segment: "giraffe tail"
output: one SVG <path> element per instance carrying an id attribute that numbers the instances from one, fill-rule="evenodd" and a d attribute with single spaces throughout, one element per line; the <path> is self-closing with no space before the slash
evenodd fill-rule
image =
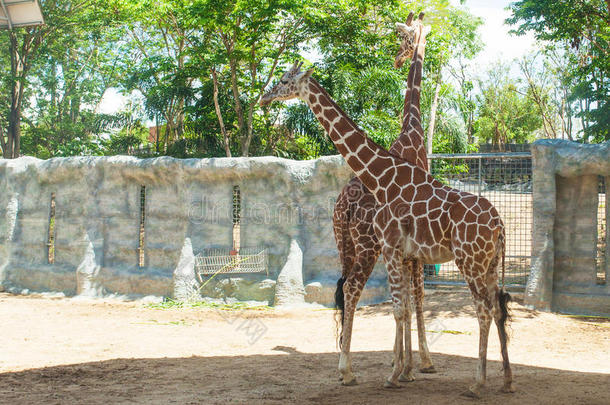
<path id="1" fill-rule="evenodd" d="M 499 236 L 499 240 L 501 243 L 501 254 L 502 276 L 502 286 L 499 291 L 498 298 L 498 304 L 500 311 L 500 316 L 498 326 L 500 333 L 505 336 L 505 337 L 508 342 L 508 336 L 506 333 L 506 324 L 511 321 L 511 314 L 509 309 L 508 304 L 512 299 L 511 295 L 505 290 L 504 280 L 505 276 L 505 233 L 503 227 Z"/>
<path id="2" fill-rule="evenodd" d="M 337 282 L 337 287 L 335 293 L 335 307 L 338 316 L 336 317 L 337 329 L 338 342 L 338 346 L 341 347 L 342 339 L 342 329 L 344 321 L 344 297 L 343 286 L 346 280 L 346 279 L 343 275 Z"/>

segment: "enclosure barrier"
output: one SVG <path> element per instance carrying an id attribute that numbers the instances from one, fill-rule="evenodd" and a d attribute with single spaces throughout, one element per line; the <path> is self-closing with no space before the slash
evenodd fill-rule
<path id="1" fill-rule="evenodd" d="M 459 190 L 485 197 L 497 208 L 504 222 L 506 233 L 506 265 L 505 284 L 512 287 L 523 288 L 526 284 L 530 266 L 531 256 L 532 206 L 532 173 L 531 154 L 527 152 L 511 153 L 453 154 L 434 154 L 429 156 L 431 172 L 435 178 L 447 185 Z M 448 285 L 466 285 L 457 267 L 452 261 L 441 265 L 425 266 L 425 283 L 429 285 L 443 284 Z"/>
<path id="2" fill-rule="evenodd" d="M 207 285 L 206 293 L 273 302 L 282 283 L 305 295 L 305 300 L 331 305 L 340 267 L 332 229 L 332 213 L 338 193 L 353 175 L 339 155 L 308 161 L 294 161 L 272 157 L 250 158 L 176 159 L 166 157 L 147 159 L 120 156 L 59 158 L 44 161 L 27 157 L 0 161 L 0 271 L 0 289 L 12 291 L 61 291 L 68 295 L 102 296 L 107 294 L 187 296 L 196 289 L 197 278 L 207 277 L 217 261 L 230 270 Z M 430 155 L 432 172 L 444 184 L 488 198 L 495 205 L 505 222 L 507 239 L 507 285 L 523 286 L 527 280 L 526 303 L 538 308 L 580 311 L 573 302 L 590 302 L 583 311 L 608 306 L 608 219 L 607 189 L 610 161 L 607 145 L 590 146 L 542 142 L 533 147 L 534 166 L 529 153 L 448 155 Z M 388 297 L 387 274 L 381 261 L 375 268 L 362 296 L 361 304 L 380 302 Z M 426 267 L 426 284 L 463 284 L 462 277 L 452 263 Z M 258 258 L 249 273 L 247 265 L 229 266 L 236 255 Z M 208 253 L 218 248 L 224 259 Z M 259 246 L 254 252 L 240 246 Z"/>
<path id="3" fill-rule="evenodd" d="M 525 303 L 533 308 L 571 313 L 610 316 L 610 286 L 608 282 L 610 267 L 608 240 L 609 234 L 607 223 L 610 213 L 608 206 L 608 185 L 610 181 L 610 142 L 597 145 L 585 145 L 559 140 L 542 140 L 534 143 L 532 148 L 534 181 L 533 186 L 533 232 L 531 273 L 525 292 Z"/>

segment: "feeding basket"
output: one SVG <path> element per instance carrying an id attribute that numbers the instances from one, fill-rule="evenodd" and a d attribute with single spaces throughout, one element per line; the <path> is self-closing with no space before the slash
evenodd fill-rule
<path id="1" fill-rule="evenodd" d="M 195 258 L 195 272 L 200 280 L 204 276 L 219 274 L 259 273 L 266 273 L 268 276 L 268 258 L 266 249 L 256 248 L 242 248 L 237 252 L 224 249 L 206 249 L 202 254 L 198 254 Z"/>

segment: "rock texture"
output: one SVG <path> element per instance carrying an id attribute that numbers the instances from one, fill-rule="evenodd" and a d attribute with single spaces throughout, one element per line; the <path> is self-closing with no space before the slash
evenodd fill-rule
<path id="1" fill-rule="evenodd" d="M 532 145 L 533 169 L 533 204 L 534 216 L 532 246 L 532 268 L 526 288 L 525 303 L 539 309 L 585 314 L 610 315 L 610 280 L 609 259 L 605 262 L 606 285 L 596 284 L 597 268 L 597 240 L 598 182 L 599 176 L 605 176 L 606 191 L 610 185 L 610 141 L 600 145 L 585 145 L 559 140 L 539 140 Z M 610 252 L 606 243 L 606 258 L 610 257 Z M 606 208 L 606 225 L 610 212 Z"/>
<path id="2" fill-rule="evenodd" d="M 0 285 L 13 290 L 48 291 L 95 296 L 106 294 L 135 295 L 187 296 L 193 288 L 192 257 L 209 248 L 231 249 L 232 241 L 232 194 L 234 186 L 239 186 L 241 194 L 241 247 L 265 247 L 269 254 L 269 274 L 220 275 L 210 283 L 210 294 L 226 291 L 225 280 L 241 278 L 239 290 L 273 300 L 275 289 L 268 280 L 275 281 L 288 259 L 292 240 L 298 240 L 302 254 L 302 280 L 307 283 L 317 281 L 331 289 L 339 276 L 339 263 L 332 230 L 332 212 L 337 195 L 352 174 L 339 155 L 308 161 L 295 161 L 271 157 L 247 158 L 180 159 L 164 157 L 150 159 L 116 156 L 112 157 L 78 157 L 43 160 L 27 157 L 11 160 L 0 159 Z M 55 262 L 48 264 L 51 193 L 55 194 Z M 145 211 L 143 267 L 139 262 L 141 210 Z M 373 276 L 384 282 L 386 276 L 382 264 Z M 144 190 L 145 202 L 140 200 Z"/>
<path id="3" fill-rule="evenodd" d="M 302 305 L 305 301 L 305 291 L 303 283 L 302 267 L 303 261 L 303 253 L 296 239 L 291 240 L 290 249 L 287 260 L 278 276 L 275 291 L 275 306 L 281 306 Z"/>

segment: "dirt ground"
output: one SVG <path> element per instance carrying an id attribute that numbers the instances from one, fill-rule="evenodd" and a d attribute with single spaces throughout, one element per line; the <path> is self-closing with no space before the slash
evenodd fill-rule
<path id="1" fill-rule="evenodd" d="M 344 388 L 338 381 L 335 327 L 332 311 L 317 309 L 221 311 L 213 309 L 151 309 L 140 303 L 23 297 L 0 294 L 0 404 L 109 404 L 132 403 L 222 404 L 231 403 L 264 404 L 313 403 L 331 404 L 412 403 L 456 404 L 472 402 L 514 404 L 533 403 L 610 404 L 610 320 L 534 312 L 513 302 L 512 340 L 509 348 L 517 392 L 513 394 L 499 393 L 502 383 L 499 345 L 495 327 L 490 335 L 488 382 L 482 399 L 477 401 L 459 396 L 472 381 L 476 367 L 478 328 L 468 294 L 461 292 L 436 292 L 427 296 L 426 311 L 429 344 L 438 374 L 416 374 L 416 380 L 394 391 L 382 388 L 384 379 L 389 375 L 395 322 L 388 304 L 361 308 L 357 313 L 353 342 L 353 365 L 360 385 Z"/>

